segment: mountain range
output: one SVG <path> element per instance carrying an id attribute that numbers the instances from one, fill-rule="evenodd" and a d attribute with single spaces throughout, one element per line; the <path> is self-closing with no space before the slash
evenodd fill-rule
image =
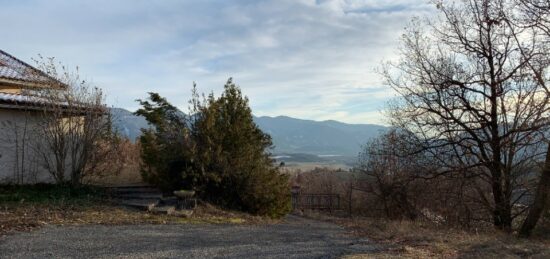
<path id="1" fill-rule="evenodd" d="M 355 157 L 360 151 L 362 145 L 372 138 L 385 131 L 388 127 L 372 124 L 348 124 L 332 120 L 322 121 L 318 121 L 299 119 L 283 116 L 272 117 L 264 116 L 259 117 L 254 117 L 256 124 L 265 132 L 271 135 L 275 147 L 273 153 L 278 155 L 293 154 L 307 154 L 322 157 L 351 156 Z M 140 129 L 149 127 L 146 120 L 142 116 L 137 116 L 127 110 L 119 108 L 113 108 L 111 112 L 113 116 L 115 126 L 120 132 L 131 140 L 135 140 L 141 133 Z"/>

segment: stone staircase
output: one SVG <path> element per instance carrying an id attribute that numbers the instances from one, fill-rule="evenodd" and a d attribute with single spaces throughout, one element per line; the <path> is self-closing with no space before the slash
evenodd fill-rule
<path id="1" fill-rule="evenodd" d="M 121 205 L 158 214 L 164 214 L 184 217 L 188 217 L 192 215 L 194 206 L 192 207 L 182 207 L 181 202 L 174 197 L 164 197 L 161 191 L 153 187 L 144 185 L 134 185 L 130 186 L 121 186 L 109 187 L 108 191 L 113 201 Z"/>

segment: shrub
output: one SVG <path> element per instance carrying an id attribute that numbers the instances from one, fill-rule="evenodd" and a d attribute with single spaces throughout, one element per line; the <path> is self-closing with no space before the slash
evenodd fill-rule
<path id="1" fill-rule="evenodd" d="M 192 163 L 192 141 L 189 135 L 188 118 L 174 106 L 170 104 L 167 100 L 156 93 L 149 93 L 149 100 L 137 100 L 143 106 L 135 114 L 143 116 L 155 128 L 142 129 L 142 134 L 140 138 L 141 156 L 141 173 L 144 180 L 158 187 L 167 192 L 173 190 L 184 187 L 184 181 L 182 172 Z"/>
<path id="2" fill-rule="evenodd" d="M 229 79 L 224 88 L 224 92 L 218 99 L 212 94 L 200 101 L 194 89 L 194 97 L 192 101 L 192 115 L 185 116 L 158 94 L 150 93 L 150 102 L 138 100 L 143 107 L 136 113 L 144 116 L 156 128 L 145 130 L 141 138 L 143 166 L 142 171 L 145 180 L 166 190 L 173 190 L 183 188 L 196 190 L 199 196 L 204 199 L 225 207 L 272 217 L 280 217 L 290 211 L 290 194 L 287 176 L 281 174 L 273 164 L 269 151 L 272 146 L 271 137 L 261 131 L 254 122 L 247 98 L 243 96 L 240 89 Z"/>

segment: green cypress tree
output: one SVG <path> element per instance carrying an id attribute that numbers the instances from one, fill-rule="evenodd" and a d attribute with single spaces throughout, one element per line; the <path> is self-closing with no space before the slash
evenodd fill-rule
<path id="1" fill-rule="evenodd" d="M 273 164 L 269 151 L 272 146 L 271 137 L 260 130 L 254 122 L 248 99 L 242 95 L 241 90 L 229 79 L 224 87 L 224 93 L 217 99 L 211 94 L 200 107 L 193 129 L 194 138 L 197 145 L 197 160 L 200 164 L 201 174 L 205 176 L 204 189 L 205 198 L 224 206 L 249 212 L 274 217 L 278 217 L 289 212 L 290 208 L 290 195 L 287 176 L 281 174 Z"/>
<path id="2" fill-rule="evenodd" d="M 154 128 L 142 130 L 141 143 L 142 173 L 145 180 L 160 187 L 167 192 L 178 188 L 195 189 L 198 193 L 199 197 L 224 207 L 272 217 L 280 217 L 290 212 L 290 191 L 288 177 L 280 173 L 271 158 L 269 151 L 272 146 L 271 137 L 260 130 L 254 122 L 248 99 L 242 95 L 241 90 L 229 79 L 224 88 L 224 92 L 218 99 L 212 94 L 201 101 L 194 87 L 190 116 L 185 116 L 158 94 L 151 92 L 148 100 L 138 100 L 143 107 L 135 113 L 145 117 Z"/>
<path id="3" fill-rule="evenodd" d="M 175 107 L 157 93 L 149 93 L 149 100 L 136 100 L 143 106 L 134 114 L 144 116 L 153 128 L 143 129 L 140 139 L 142 167 L 141 165 L 141 172 L 143 179 L 167 192 L 177 189 L 186 187 L 190 188 L 193 184 L 192 175 L 193 142 L 190 136 L 190 129 L 187 122 L 188 118 Z"/>

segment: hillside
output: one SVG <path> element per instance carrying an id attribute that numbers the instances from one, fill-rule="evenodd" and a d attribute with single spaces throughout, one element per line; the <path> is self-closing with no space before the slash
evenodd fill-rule
<path id="1" fill-rule="evenodd" d="M 362 146 L 365 142 L 379 134 L 387 128 L 383 126 L 368 124 L 348 124 L 332 120 L 328 121 L 318 121 L 297 119 L 285 116 L 271 117 L 263 116 L 254 118 L 261 129 L 272 136 L 276 153 L 302 153 L 319 155 L 327 157 L 334 156 L 356 156 Z"/>
<path id="2" fill-rule="evenodd" d="M 113 118 L 113 125 L 115 129 L 119 131 L 122 135 L 127 137 L 133 141 L 141 135 L 141 128 L 145 128 L 149 127 L 147 122 L 144 117 L 134 115 L 133 113 L 127 110 L 120 108 L 111 108 L 111 114 Z"/>
<path id="3" fill-rule="evenodd" d="M 262 130 L 272 136 L 275 147 L 274 154 L 310 154 L 324 159 L 341 156 L 356 156 L 360 149 L 362 144 L 384 131 L 387 127 L 371 124 L 348 124 L 332 120 L 326 121 L 318 121 L 298 119 L 285 116 L 270 117 L 266 116 L 254 117 L 255 121 Z M 135 140 L 141 133 L 140 129 L 148 126 L 146 120 L 142 117 L 133 115 L 131 112 L 120 108 L 115 108 L 111 110 L 114 118 L 115 127 L 124 135 L 133 140 Z"/>

